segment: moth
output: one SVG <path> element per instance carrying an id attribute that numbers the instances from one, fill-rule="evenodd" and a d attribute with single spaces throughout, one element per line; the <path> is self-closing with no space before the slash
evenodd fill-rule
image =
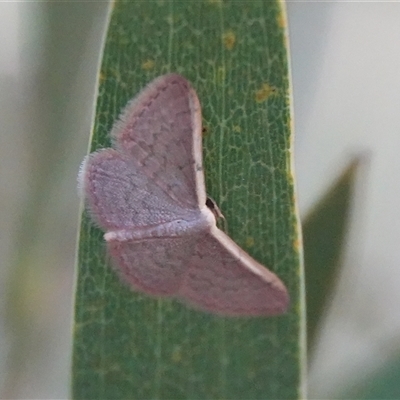
<path id="1" fill-rule="evenodd" d="M 115 268 L 122 280 L 135 290 L 150 295 L 177 298 L 199 310 L 225 316 L 269 316 L 285 313 L 289 304 L 289 296 L 286 287 L 278 277 L 251 257 L 215 224 L 219 210 L 215 203 L 207 200 L 202 159 L 202 120 L 200 103 L 195 91 L 185 78 L 177 74 L 168 74 L 155 79 L 135 98 L 129 102 L 111 131 L 112 148 L 106 148 L 90 154 L 85 158 L 79 173 L 79 186 L 92 219 L 105 231 L 104 238 Z"/>

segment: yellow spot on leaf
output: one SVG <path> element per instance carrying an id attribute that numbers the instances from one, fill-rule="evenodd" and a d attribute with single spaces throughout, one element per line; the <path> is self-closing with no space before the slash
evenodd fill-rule
<path id="1" fill-rule="evenodd" d="M 217 70 L 217 74 L 216 78 L 218 82 L 224 82 L 225 80 L 226 72 L 224 67 L 223 66 L 219 66 Z"/>
<path id="2" fill-rule="evenodd" d="M 278 18 L 278 26 L 281 28 L 285 28 L 286 26 L 287 25 L 285 16 L 281 13 Z"/>
<path id="3" fill-rule="evenodd" d="M 104 82 L 106 78 L 106 75 L 102 72 L 100 72 L 99 79 L 100 82 Z"/>
<path id="4" fill-rule="evenodd" d="M 233 127 L 233 131 L 239 133 L 241 132 L 241 127 L 237 125 L 234 125 Z"/>
<path id="5" fill-rule="evenodd" d="M 149 59 L 147 60 L 142 63 L 142 69 L 146 70 L 150 70 L 154 68 L 155 64 L 156 63 L 152 60 Z"/>
<path id="6" fill-rule="evenodd" d="M 232 50 L 235 44 L 236 40 L 236 36 L 232 30 L 227 30 L 222 36 L 223 41 L 224 45 L 228 50 Z"/>
<path id="7" fill-rule="evenodd" d="M 172 362 L 177 363 L 179 363 L 182 359 L 182 354 L 181 347 L 179 346 L 175 346 L 172 352 L 171 358 Z"/>
<path id="8" fill-rule="evenodd" d="M 252 237 L 247 237 L 246 242 L 246 247 L 253 247 L 255 242 L 254 243 L 254 238 Z"/>
<path id="9" fill-rule="evenodd" d="M 293 243 L 294 248 L 296 251 L 299 250 L 302 245 L 302 243 L 301 239 L 295 239 Z"/>
<path id="10" fill-rule="evenodd" d="M 261 88 L 260 89 L 256 91 L 255 98 L 256 101 L 258 102 L 262 102 L 269 98 L 269 97 L 277 92 L 277 90 L 276 88 L 271 86 L 267 83 L 263 83 Z"/>

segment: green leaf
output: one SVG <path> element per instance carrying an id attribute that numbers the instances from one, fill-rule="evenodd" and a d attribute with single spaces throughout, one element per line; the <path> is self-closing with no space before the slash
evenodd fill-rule
<path id="1" fill-rule="evenodd" d="M 304 221 L 303 226 L 304 255 L 307 299 L 307 330 L 308 348 L 312 350 L 317 329 L 331 298 L 336 283 L 336 279 L 341 267 L 341 256 L 345 242 L 351 202 L 357 172 L 361 159 L 355 159 L 345 170 L 325 195 L 318 203 Z"/>
<path id="2" fill-rule="evenodd" d="M 135 398 L 182 399 L 228 398 L 233 399 L 301 398 L 301 378 L 304 367 L 304 314 L 301 260 L 291 158 L 292 141 L 285 17 L 279 1 L 160 1 L 121 1 L 114 3 L 101 68 L 97 106 L 91 150 L 110 146 L 109 130 L 122 108 L 141 88 L 155 77 L 168 72 L 179 72 L 191 81 L 202 103 L 205 132 L 204 149 L 207 193 L 218 203 L 227 221 L 230 236 L 255 258 L 275 271 L 287 285 L 291 296 L 291 309 L 286 315 L 272 318 L 223 318 L 193 310 L 172 299 L 155 299 L 132 291 L 123 284 L 109 266 L 101 231 L 95 227 L 84 212 L 80 232 L 74 338 L 72 382 L 74 398 L 119 399 Z"/>

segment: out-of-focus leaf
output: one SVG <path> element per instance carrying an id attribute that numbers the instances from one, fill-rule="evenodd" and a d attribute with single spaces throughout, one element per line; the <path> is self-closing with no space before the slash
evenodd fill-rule
<path id="1" fill-rule="evenodd" d="M 281 3 L 260 1 L 243 2 L 215 0 L 197 1 L 118 1 L 114 4 L 102 62 L 99 91 L 91 150 L 110 146 L 109 131 L 115 119 L 130 98 L 156 76 L 172 71 L 181 73 L 191 81 L 201 100 L 205 129 L 204 158 L 207 192 L 216 200 L 226 219 L 231 237 L 255 258 L 275 271 L 287 285 L 291 296 L 291 309 L 286 315 L 273 318 L 223 318 L 195 311 L 173 300 L 155 299 L 132 291 L 122 284 L 108 264 L 101 232 L 83 214 L 79 247 L 72 382 L 74 398 L 119 399 L 124 398 L 183 399 L 227 398 L 232 399 L 288 399 L 301 397 L 301 379 L 304 362 L 303 332 L 302 273 L 291 158 L 291 123 L 285 18 Z"/>
<path id="2" fill-rule="evenodd" d="M 351 163 L 327 193 L 318 203 L 305 220 L 303 224 L 304 257 L 305 267 L 306 289 L 307 319 L 307 335 L 309 350 L 313 347 L 316 330 L 332 294 L 340 267 L 341 256 L 344 242 L 346 237 L 346 231 L 356 174 L 359 163 L 358 159 Z"/>
<path id="3" fill-rule="evenodd" d="M 376 399 L 395 400 L 400 399 L 400 357 L 398 356 L 385 364 L 384 366 L 373 373 L 368 375 L 367 379 L 363 380 L 356 385 L 353 389 L 348 391 L 345 396 L 341 396 L 341 398 L 346 399 L 352 398 L 353 399 L 378 400 Z"/>

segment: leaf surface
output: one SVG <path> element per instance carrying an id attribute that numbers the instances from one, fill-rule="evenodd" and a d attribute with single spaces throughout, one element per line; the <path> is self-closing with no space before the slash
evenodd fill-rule
<path id="1" fill-rule="evenodd" d="M 291 297 L 291 309 L 286 315 L 272 318 L 223 318 L 193 310 L 172 299 L 155 299 L 132 291 L 121 282 L 109 265 L 101 232 L 84 212 L 80 231 L 75 316 L 72 382 L 74 399 L 116 399 L 139 398 L 166 399 L 244 399 L 289 399 L 301 397 L 301 375 L 304 367 L 302 281 L 299 230 L 295 203 L 291 154 L 292 141 L 285 17 L 281 3 L 260 1 L 243 2 L 210 0 L 206 1 L 118 1 L 114 3 L 103 55 L 91 151 L 110 146 L 109 131 L 124 105 L 155 77 L 174 71 L 185 76 L 197 91 L 203 109 L 204 137 L 204 165 L 207 193 L 215 200 L 225 216 L 229 235 L 256 259 L 278 274 L 288 287 Z"/>

